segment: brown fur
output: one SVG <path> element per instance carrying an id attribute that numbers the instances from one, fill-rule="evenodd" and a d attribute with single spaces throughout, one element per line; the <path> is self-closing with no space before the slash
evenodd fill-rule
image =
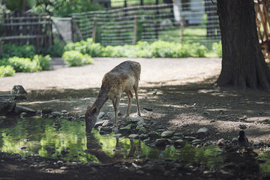
<path id="1" fill-rule="evenodd" d="M 100 110 L 104 104 L 108 99 L 112 100 L 115 112 L 115 124 L 117 124 L 117 113 L 119 105 L 121 95 L 124 91 L 128 97 L 128 106 L 127 110 L 126 117 L 130 115 L 130 111 L 133 95 L 130 89 L 134 89 L 137 105 L 137 112 L 140 116 L 140 112 L 138 100 L 138 83 L 140 79 L 141 67 L 138 62 L 130 61 L 125 61 L 114 68 L 109 72 L 104 75 L 101 88 L 97 98 L 92 107 L 88 107 L 85 115 L 86 127 L 87 132 L 91 131 L 91 130 L 94 125 L 96 121 L 97 115 L 99 114 Z"/>

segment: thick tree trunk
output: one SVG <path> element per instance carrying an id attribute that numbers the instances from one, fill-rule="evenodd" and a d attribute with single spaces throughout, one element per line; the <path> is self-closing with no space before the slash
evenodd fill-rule
<path id="1" fill-rule="evenodd" d="M 222 41 L 222 51 L 223 55 L 222 62 L 222 71 L 216 83 L 220 86 L 227 86 L 232 85 L 243 89 L 248 88 L 256 89 L 261 86 L 263 89 L 270 90 L 270 72 L 264 58 L 259 44 L 256 26 L 254 4 L 253 0 L 217 0 L 219 20 L 220 20 L 220 25 Z"/>

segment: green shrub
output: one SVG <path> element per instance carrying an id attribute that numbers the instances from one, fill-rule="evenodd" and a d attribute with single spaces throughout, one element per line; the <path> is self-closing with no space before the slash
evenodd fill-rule
<path id="1" fill-rule="evenodd" d="M 80 66 L 86 64 L 91 64 L 93 63 L 93 59 L 91 58 L 92 57 L 86 54 L 84 56 L 83 54 L 77 51 L 71 50 L 73 51 L 66 51 L 63 55 L 62 57 L 65 62 L 68 66 Z"/>
<path id="2" fill-rule="evenodd" d="M 35 55 L 33 59 L 33 61 L 36 61 L 40 63 L 41 70 L 50 70 L 51 59 L 50 55 L 45 56 L 39 55 Z"/>
<path id="3" fill-rule="evenodd" d="M 63 46 L 58 38 L 57 38 L 55 39 L 54 40 L 54 45 L 50 46 L 46 49 L 45 48 L 41 49 L 41 54 L 46 55 L 50 55 L 52 57 L 62 57 L 62 56 L 64 52 L 64 46 Z"/>
<path id="4" fill-rule="evenodd" d="M 187 44 L 183 44 L 179 43 L 162 41 L 160 40 L 150 44 L 147 42 L 138 42 L 137 45 L 113 46 L 108 46 L 104 48 L 101 44 L 92 42 L 92 39 L 87 39 L 87 41 L 82 41 L 75 43 L 69 43 L 65 48 L 66 51 L 75 51 L 79 52 L 83 54 L 88 54 L 94 57 L 119 57 L 142 58 L 172 58 L 195 57 L 205 57 L 205 55 L 208 50 L 205 46 L 198 44 L 200 43 Z"/>
<path id="5" fill-rule="evenodd" d="M 30 58 L 32 59 L 36 53 L 35 47 L 32 45 L 25 45 L 19 46 L 8 43 L 3 45 L 3 52 L 4 52 L 1 56 L 0 54 L 0 59 L 4 59 L 4 58 L 8 59 L 8 58 L 16 56 L 17 57 Z"/>
<path id="6" fill-rule="evenodd" d="M 221 41 L 218 43 L 214 43 L 212 47 L 212 50 L 219 56 L 217 57 L 222 57 L 222 46 Z"/>
<path id="7" fill-rule="evenodd" d="M 16 72 L 36 72 L 40 70 L 41 70 L 40 64 L 38 59 L 33 59 L 33 61 L 32 62 L 30 58 L 25 58 L 13 57 L 8 59 L 8 63 L 13 67 Z"/>
<path id="8" fill-rule="evenodd" d="M 86 41 L 82 41 L 74 43 L 69 43 L 65 46 L 64 50 L 66 51 L 70 51 L 74 50 L 79 52 L 83 54 L 87 54 L 91 56 L 92 57 L 98 57 L 102 56 L 103 51 L 104 47 L 99 43 L 94 43 L 92 39 L 90 38 L 89 37 Z"/>
<path id="9" fill-rule="evenodd" d="M 12 66 L 8 65 L 9 66 L 0 66 L 0 77 L 11 76 L 13 76 L 15 73 L 15 71 Z"/>

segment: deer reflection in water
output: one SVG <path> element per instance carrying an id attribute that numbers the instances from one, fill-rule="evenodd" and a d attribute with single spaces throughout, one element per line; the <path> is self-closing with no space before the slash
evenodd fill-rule
<path id="1" fill-rule="evenodd" d="M 93 133 L 86 133 L 87 141 L 87 148 L 90 154 L 94 155 L 101 163 L 110 163 L 122 161 L 128 161 L 128 160 L 132 161 L 135 153 L 137 148 L 139 149 L 138 150 L 140 153 L 141 149 L 141 141 L 139 141 L 138 146 L 139 147 L 136 147 L 136 144 L 134 142 L 134 140 L 130 139 L 131 148 L 126 158 L 124 156 L 121 152 L 122 152 L 119 144 L 119 139 L 117 136 L 116 139 L 115 153 L 113 157 L 108 156 L 103 150 L 99 143 L 95 137 Z"/>

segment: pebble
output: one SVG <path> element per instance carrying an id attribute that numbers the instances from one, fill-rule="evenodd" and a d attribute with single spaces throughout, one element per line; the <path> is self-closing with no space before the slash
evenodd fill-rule
<path id="1" fill-rule="evenodd" d="M 144 171 L 140 170 L 137 170 L 136 173 L 141 175 L 145 174 Z"/>
<path id="2" fill-rule="evenodd" d="M 70 168 L 66 166 L 63 166 L 59 168 L 62 170 L 68 170 Z"/>
<path id="3" fill-rule="evenodd" d="M 239 126 L 237 126 L 241 129 L 246 129 L 247 127 L 247 126 L 243 124 L 239 124 Z"/>
<path id="4" fill-rule="evenodd" d="M 253 145 L 258 146 L 260 145 L 260 141 L 258 140 L 254 140 L 254 141 Z"/>
<path id="5" fill-rule="evenodd" d="M 164 138 L 169 138 L 173 136 L 174 132 L 172 131 L 164 131 L 163 133 L 162 131 L 161 137 Z"/>
<path id="6" fill-rule="evenodd" d="M 209 133 L 209 129 L 205 127 L 203 127 L 199 129 L 196 133 L 198 135 L 205 135 Z"/>

